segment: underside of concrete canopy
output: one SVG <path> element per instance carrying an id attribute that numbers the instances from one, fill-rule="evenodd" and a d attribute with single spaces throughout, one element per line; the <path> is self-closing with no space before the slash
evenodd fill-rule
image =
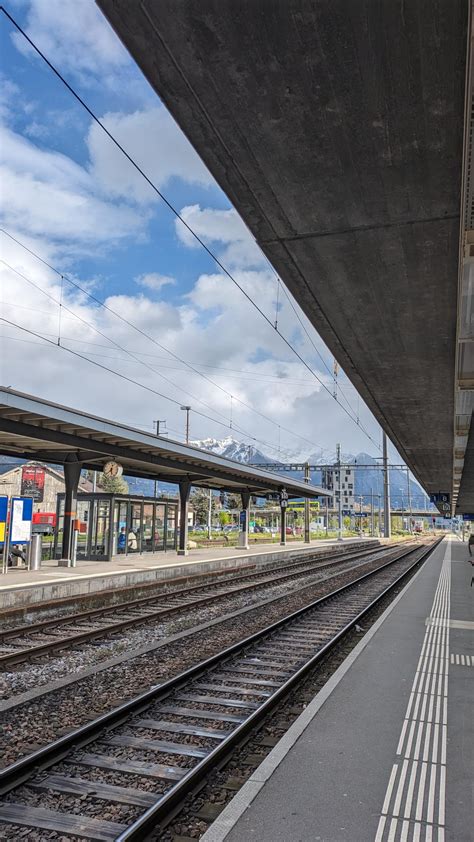
<path id="1" fill-rule="evenodd" d="M 422 485 L 430 492 L 455 491 L 455 422 L 459 390 L 457 324 L 459 337 L 458 278 L 463 186 L 463 139 L 469 0 L 393 0 L 287 0 L 267 3 L 262 0 L 98 0 L 99 6 L 251 230 L 256 239 Z M 467 435 L 458 447 L 458 480 L 462 474 Z M 469 433 L 472 412 L 462 422 Z"/>

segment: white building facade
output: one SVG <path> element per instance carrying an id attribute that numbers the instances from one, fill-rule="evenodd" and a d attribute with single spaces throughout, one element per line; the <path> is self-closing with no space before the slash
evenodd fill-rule
<path id="1" fill-rule="evenodd" d="M 355 470 L 350 466 L 341 465 L 341 480 L 342 502 L 342 508 L 347 510 L 354 511 L 355 507 Z M 329 508 L 337 509 L 339 505 L 339 467 L 336 465 L 330 468 L 324 468 L 322 471 L 322 486 L 330 493 L 329 502 Z"/>

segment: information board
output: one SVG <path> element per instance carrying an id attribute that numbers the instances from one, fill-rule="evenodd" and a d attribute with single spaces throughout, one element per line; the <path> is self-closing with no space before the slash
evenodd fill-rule
<path id="1" fill-rule="evenodd" d="M 0 496 L 0 546 L 4 544 L 5 540 L 8 506 L 8 496 Z"/>
<path id="2" fill-rule="evenodd" d="M 11 501 L 10 532 L 10 544 L 22 544 L 29 543 L 31 539 L 33 506 L 33 499 L 29 497 L 13 497 Z"/>

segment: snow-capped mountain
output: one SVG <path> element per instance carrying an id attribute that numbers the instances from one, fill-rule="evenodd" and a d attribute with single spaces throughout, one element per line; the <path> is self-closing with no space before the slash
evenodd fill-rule
<path id="1" fill-rule="evenodd" d="M 218 455 L 238 461 L 244 464 L 250 463 L 264 466 L 268 464 L 283 464 L 292 462 L 301 463 L 307 462 L 315 467 L 310 476 L 311 482 L 315 485 L 322 485 L 322 470 L 315 466 L 327 464 L 327 458 L 320 453 L 315 453 L 290 460 L 282 455 L 280 460 L 266 454 L 254 446 L 237 441 L 231 435 L 221 440 L 210 438 L 191 442 L 192 445 Z M 357 499 L 361 494 L 367 502 L 372 490 L 375 495 L 383 494 L 383 473 L 381 465 L 371 456 L 365 453 L 353 454 L 343 453 L 341 457 L 343 464 L 353 464 L 355 468 L 355 495 Z M 394 468 L 390 470 L 391 503 L 394 508 L 406 506 L 408 498 L 406 470 Z M 424 507 L 425 496 L 417 482 L 410 478 L 410 492 L 413 506 Z M 301 472 L 291 470 L 287 475 L 301 480 Z M 357 468 L 357 465 L 364 466 L 375 466 Z"/>
<path id="2" fill-rule="evenodd" d="M 210 438 L 190 442 L 191 445 L 198 448 L 226 458 L 232 459 L 244 464 L 250 463 L 255 464 L 267 464 L 276 460 L 265 455 L 253 445 L 249 445 L 235 440 L 231 435 L 221 440 Z"/>

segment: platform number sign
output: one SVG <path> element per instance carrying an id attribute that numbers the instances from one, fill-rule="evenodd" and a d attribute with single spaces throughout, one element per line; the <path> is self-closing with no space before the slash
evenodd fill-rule
<path id="1" fill-rule="evenodd" d="M 283 488 L 280 492 L 280 504 L 281 508 L 286 508 L 288 505 L 288 495 L 287 490 Z"/>

